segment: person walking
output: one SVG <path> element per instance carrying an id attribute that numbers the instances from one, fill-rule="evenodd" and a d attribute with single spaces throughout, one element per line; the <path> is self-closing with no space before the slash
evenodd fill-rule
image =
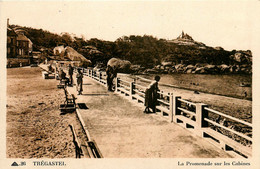
<path id="1" fill-rule="evenodd" d="M 150 113 L 150 108 L 152 109 L 153 113 L 156 113 L 156 108 L 158 96 L 159 87 L 158 89 L 158 83 L 160 80 L 160 76 L 156 75 L 158 76 L 155 76 L 155 81 L 151 82 L 151 83 L 148 87 L 145 92 L 145 108 L 144 113 Z"/>
<path id="2" fill-rule="evenodd" d="M 69 66 L 68 70 L 69 76 L 69 82 L 70 86 L 73 86 L 73 68 L 70 63 Z"/>
<path id="3" fill-rule="evenodd" d="M 82 95 L 83 87 L 83 74 L 79 68 L 78 71 L 78 72 L 76 76 L 77 80 L 77 87 L 78 95 Z"/>

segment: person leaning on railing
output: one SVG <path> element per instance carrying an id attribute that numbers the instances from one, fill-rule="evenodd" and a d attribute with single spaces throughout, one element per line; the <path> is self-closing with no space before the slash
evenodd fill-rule
<path id="1" fill-rule="evenodd" d="M 158 76 L 155 76 L 155 81 L 151 82 L 151 84 L 146 88 L 145 95 L 145 108 L 144 113 L 150 113 L 150 108 L 152 109 L 153 113 L 156 113 L 156 108 L 158 96 L 159 87 L 158 89 L 158 83 L 160 79 L 160 76 L 156 75 Z"/>

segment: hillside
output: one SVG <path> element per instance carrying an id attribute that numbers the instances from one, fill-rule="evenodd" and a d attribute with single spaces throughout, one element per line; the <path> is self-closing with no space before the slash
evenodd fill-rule
<path id="1" fill-rule="evenodd" d="M 166 63 L 171 66 L 180 64 L 185 65 L 217 65 L 215 66 L 226 65 L 230 67 L 235 66 L 241 67 L 246 67 L 246 73 L 251 73 L 252 65 L 252 54 L 250 50 L 245 51 L 237 50 L 228 51 L 223 49 L 222 47 L 211 47 L 196 41 L 189 35 L 183 32 L 175 39 L 170 40 L 160 39 L 148 35 L 140 36 L 133 35 L 120 37 L 115 42 L 101 40 L 94 38 L 86 40 L 82 37 L 73 37 L 68 33 L 60 35 L 52 33 L 48 31 L 26 27 L 21 27 L 27 31 L 27 37 L 30 38 L 33 43 L 34 50 L 37 51 L 43 48 L 48 50 L 50 55 L 53 55 L 53 48 L 60 45 L 71 47 L 81 54 L 87 59 L 91 60 L 93 65 L 100 62 L 107 63 L 107 61 L 113 57 L 128 60 L 134 65 L 137 65 L 144 68 L 153 68 L 156 66 Z"/>

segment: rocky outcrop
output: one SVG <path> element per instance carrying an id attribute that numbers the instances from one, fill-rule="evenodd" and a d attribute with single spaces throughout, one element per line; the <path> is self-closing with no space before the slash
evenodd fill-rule
<path id="1" fill-rule="evenodd" d="M 55 58 L 59 60 L 64 60 L 79 61 L 81 62 L 80 66 L 87 66 L 91 65 L 91 61 L 87 59 L 82 55 L 75 50 L 71 47 L 67 46 L 65 49 L 64 46 L 58 46 L 53 49 L 54 54 L 56 55 Z"/>
<path id="2" fill-rule="evenodd" d="M 87 59 L 82 55 L 75 50 L 71 47 L 67 46 L 65 49 L 64 57 L 66 57 L 73 61 L 81 61 L 83 65 L 88 66 L 91 64 L 91 61 Z"/>
<path id="3" fill-rule="evenodd" d="M 131 72 L 140 73 L 142 73 L 145 69 L 145 67 L 143 67 L 140 65 L 131 65 L 130 68 Z"/>
<path id="4" fill-rule="evenodd" d="M 112 58 L 108 61 L 107 66 L 111 66 L 111 67 L 119 72 L 129 72 L 131 71 L 130 66 L 131 68 L 131 62 L 127 60 L 122 60 L 118 58 Z"/>
<path id="5" fill-rule="evenodd" d="M 65 49 L 63 45 L 62 46 L 58 46 L 53 49 L 54 56 L 55 55 L 59 55 L 63 53 L 64 55 Z"/>
<path id="6" fill-rule="evenodd" d="M 232 55 L 230 56 L 230 60 L 231 59 L 236 63 L 244 63 L 251 64 L 252 62 L 252 56 L 251 51 L 237 51 Z"/>
<path id="7" fill-rule="evenodd" d="M 224 64 L 220 65 L 200 64 L 192 65 L 193 64 L 188 65 L 182 64 L 179 64 L 169 67 L 161 65 L 158 65 L 156 66 L 152 69 L 147 69 L 143 72 L 146 73 L 178 73 L 197 74 L 230 74 L 228 73 L 234 74 L 241 73 L 246 74 L 250 74 L 252 73 L 252 69 L 251 66 L 246 64 L 242 65 L 228 65 Z"/>

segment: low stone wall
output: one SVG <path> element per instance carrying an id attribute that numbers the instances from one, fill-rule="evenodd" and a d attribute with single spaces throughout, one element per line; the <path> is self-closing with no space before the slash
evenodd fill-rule
<path id="1" fill-rule="evenodd" d="M 30 62 L 30 58 L 7 58 L 7 67 L 9 68 L 14 67 L 18 67 L 27 66 L 31 64 Z"/>

